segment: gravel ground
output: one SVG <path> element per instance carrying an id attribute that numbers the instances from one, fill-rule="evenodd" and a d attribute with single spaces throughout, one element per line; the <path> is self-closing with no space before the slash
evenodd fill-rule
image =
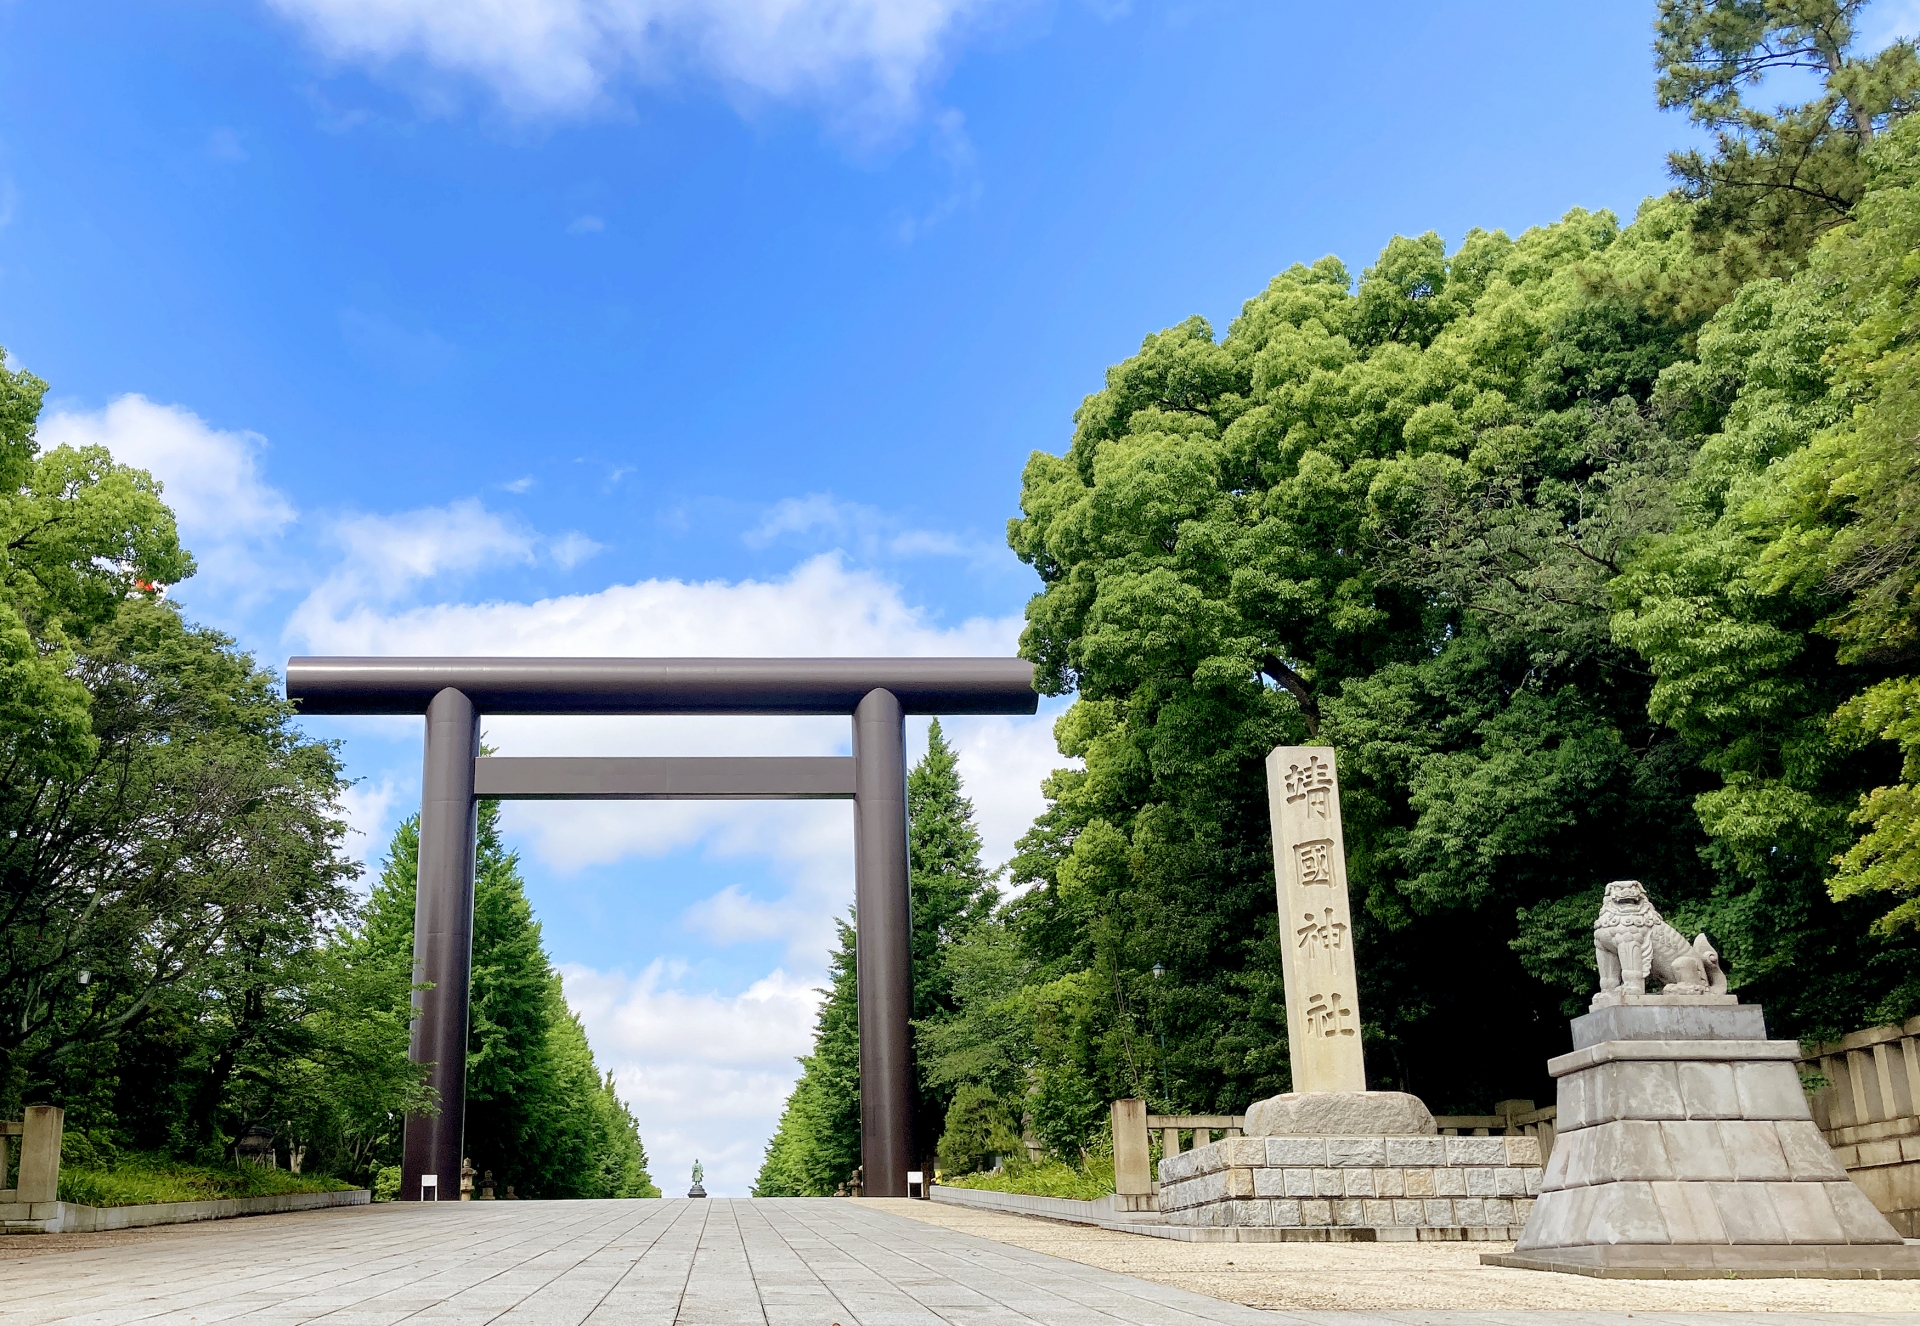
<path id="1" fill-rule="evenodd" d="M 1258 1308 L 1337 1310 L 1512 1310 L 1910 1312 L 1920 1321 L 1920 1281 L 1753 1280 L 1749 1281 L 1629 1281 L 1481 1266 L 1480 1253 L 1511 1250 L 1507 1243 L 1328 1243 L 1216 1244 L 1187 1243 L 937 1203 L 899 1199 L 873 1201 L 888 1211 L 963 1232 Z"/>

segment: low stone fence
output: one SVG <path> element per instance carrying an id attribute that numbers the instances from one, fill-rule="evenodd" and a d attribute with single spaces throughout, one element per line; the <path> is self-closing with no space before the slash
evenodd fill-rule
<path id="1" fill-rule="evenodd" d="M 1159 1134 L 1162 1161 L 1214 1142 L 1216 1133 L 1224 1140 L 1244 1136 L 1246 1115 L 1156 1115 L 1147 1113 L 1144 1100 L 1122 1099 L 1112 1104 L 1116 1176 L 1116 1208 L 1122 1212 L 1157 1211 L 1159 1185 L 1151 1158 L 1152 1135 Z M 1532 1100 L 1499 1101 L 1492 1116 L 1434 1116 L 1440 1136 L 1522 1136 L 1536 1139 L 1540 1159 L 1534 1164 L 1544 1164 L 1554 1145 L 1556 1106 L 1537 1108 Z M 1183 1134 L 1191 1134 L 1191 1144 L 1183 1148 Z"/>
<path id="2" fill-rule="evenodd" d="M 368 1189 L 356 1189 L 331 1192 L 273 1194 L 259 1197 L 101 1207 L 58 1201 L 39 1203 L 0 1203 L 0 1234 L 84 1233 L 368 1204 L 372 1196 Z"/>
<path id="3" fill-rule="evenodd" d="M 1813 1117 L 1848 1174 L 1905 1238 L 1920 1238 L 1920 1016 L 1901 1024 L 1875 1027 L 1847 1034 L 1838 1042 L 1817 1046 L 1799 1061 L 1802 1077 L 1820 1079 L 1809 1096 Z"/>

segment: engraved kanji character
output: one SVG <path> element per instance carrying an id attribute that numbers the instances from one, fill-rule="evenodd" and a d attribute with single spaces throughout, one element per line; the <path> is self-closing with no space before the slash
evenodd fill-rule
<path id="1" fill-rule="evenodd" d="M 1323 908 L 1323 917 L 1317 922 L 1312 913 L 1303 913 L 1304 926 L 1296 928 L 1297 947 L 1306 948 L 1310 956 L 1315 950 L 1328 954 L 1343 947 L 1344 934 L 1347 929 L 1346 923 L 1332 922 L 1333 908 Z"/>
<path id="2" fill-rule="evenodd" d="M 1310 755 L 1304 764 L 1290 764 L 1285 779 L 1286 801 L 1291 804 L 1305 799 L 1307 814 L 1324 819 L 1331 819 L 1331 796 L 1334 785 L 1334 776 L 1331 767 L 1317 755 Z"/>
<path id="3" fill-rule="evenodd" d="M 1295 845 L 1295 851 L 1298 874 L 1298 882 L 1302 885 L 1332 885 L 1334 881 L 1331 852 L 1333 847 L 1332 839 L 1322 839 Z"/>
<path id="4" fill-rule="evenodd" d="M 1340 993 L 1334 992 L 1324 995 L 1317 993 L 1310 996 L 1306 1011 L 1308 1034 L 1327 1037 L 1356 1035 L 1356 1031 L 1351 1025 L 1353 1010 L 1342 1005 Z"/>

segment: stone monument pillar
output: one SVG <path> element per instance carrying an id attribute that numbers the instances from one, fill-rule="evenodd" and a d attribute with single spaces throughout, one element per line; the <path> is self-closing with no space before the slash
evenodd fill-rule
<path id="1" fill-rule="evenodd" d="M 1161 1161 L 1158 1208 L 1169 1225 L 1206 1226 L 1206 1237 L 1239 1241 L 1508 1239 L 1528 1218 L 1541 1177 L 1539 1143 L 1532 1137 L 1442 1137 L 1424 1103 L 1408 1093 L 1366 1090 L 1335 756 L 1328 747 L 1281 747 L 1267 761 L 1293 1091 L 1251 1104 L 1243 1137 L 1221 1140 Z"/>
<path id="2" fill-rule="evenodd" d="M 1331 747 L 1278 747 L 1271 752 L 1266 763 L 1278 899 L 1292 1078 L 1295 1092 L 1362 1092 L 1366 1089 L 1339 796 Z"/>

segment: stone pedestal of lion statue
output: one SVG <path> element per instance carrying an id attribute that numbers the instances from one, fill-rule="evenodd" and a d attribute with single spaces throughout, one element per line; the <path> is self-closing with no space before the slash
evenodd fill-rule
<path id="1" fill-rule="evenodd" d="M 1277 748 L 1267 760 L 1294 1092 L 1252 1104 L 1243 1137 L 1214 1142 L 1161 1162 L 1158 1208 L 1168 1224 L 1210 1227 L 1204 1237 L 1244 1240 L 1512 1239 L 1526 1219 L 1542 1177 L 1538 1140 L 1531 1137 L 1441 1137 L 1425 1104 L 1408 1093 L 1366 1091 L 1334 751 L 1325 747 Z"/>
<path id="2" fill-rule="evenodd" d="M 1610 883 L 1595 932 L 1602 984 L 1589 1012 L 1571 1022 L 1574 1049 L 1547 1065 L 1557 1081 L 1557 1135 L 1537 1200 L 1512 1253 L 1483 1256 L 1489 1264 L 1621 1278 L 1715 1278 L 1738 1277 L 1920 1278 L 1920 1246 L 1909 1246 L 1848 1178 L 1812 1120 L 1797 1070 L 1798 1043 L 1767 1039 L 1762 1010 L 1728 993 L 1717 955 L 1703 934 L 1690 943 L 1658 916 L 1637 880 Z M 1649 978 L 1663 983 L 1659 993 L 1645 991 Z"/>

